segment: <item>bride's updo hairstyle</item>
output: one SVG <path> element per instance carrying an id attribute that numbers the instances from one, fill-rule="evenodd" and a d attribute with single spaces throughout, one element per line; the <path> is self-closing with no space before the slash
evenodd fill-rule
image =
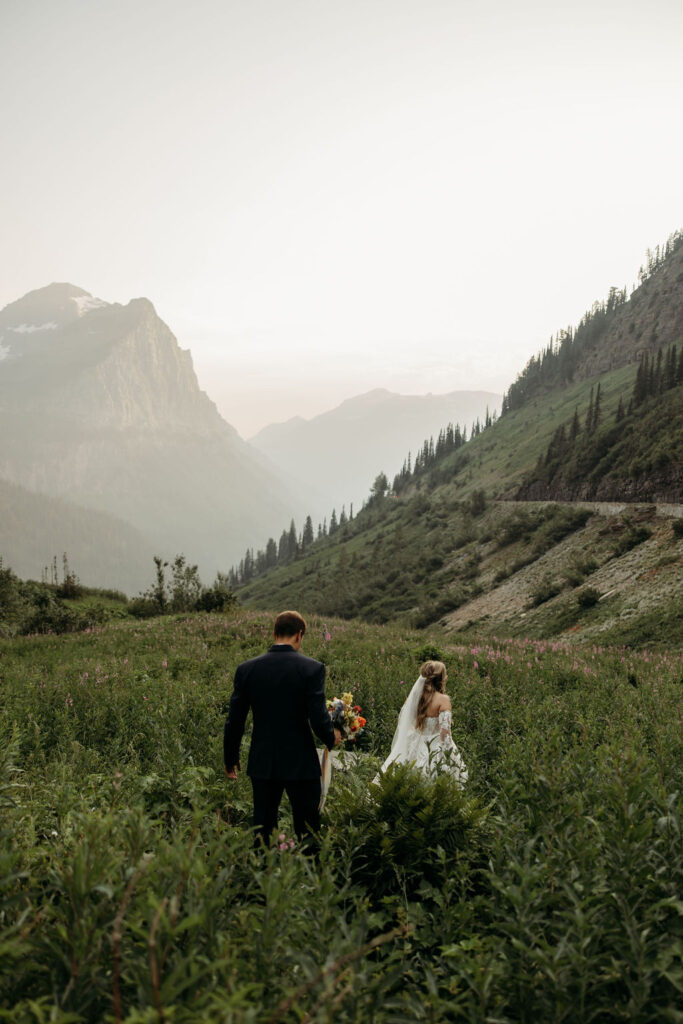
<path id="1" fill-rule="evenodd" d="M 422 693 L 419 699 L 416 718 L 416 727 L 422 730 L 428 707 L 435 692 L 444 692 L 447 674 L 445 665 L 439 661 L 427 661 L 421 667 L 420 674 L 425 680 Z"/>

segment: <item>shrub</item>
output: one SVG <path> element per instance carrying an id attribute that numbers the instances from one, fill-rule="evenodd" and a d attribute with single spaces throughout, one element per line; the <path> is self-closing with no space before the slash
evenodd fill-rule
<path id="1" fill-rule="evenodd" d="M 565 508 L 552 505 L 545 509 L 544 521 L 537 531 L 534 540 L 534 549 L 539 553 L 544 552 L 572 533 L 584 526 L 593 513 L 588 508 Z"/>
<path id="2" fill-rule="evenodd" d="M 613 556 L 618 557 L 626 553 L 645 541 L 652 536 L 652 530 L 645 526 L 635 527 L 629 526 L 628 530 L 624 535 L 620 537 L 613 549 Z"/>
<path id="3" fill-rule="evenodd" d="M 442 649 L 429 642 L 415 651 L 415 659 L 420 665 L 429 660 L 443 661 L 445 656 Z"/>
<path id="4" fill-rule="evenodd" d="M 535 530 L 537 523 L 537 518 L 531 511 L 521 510 L 516 512 L 501 523 L 496 538 L 498 547 L 502 548 L 523 539 L 528 539 Z"/>
<path id="5" fill-rule="evenodd" d="M 445 772 L 432 779 L 410 765 L 394 763 L 372 783 L 355 774 L 339 787 L 329 815 L 341 846 L 350 851 L 351 868 L 354 881 L 367 886 L 377 901 L 386 895 L 414 891 L 424 883 L 438 886 L 481 856 L 485 846 L 485 810 L 476 799 L 461 789 L 453 777 Z"/>
<path id="6" fill-rule="evenodd" d="M 589 608 L 595 606 L 600 600 L 602 595 L 595 587 L 586 587 L 577 595 L 577 601 L 580 607 L 585 608 Z"/>
<path id="7" fill-rule="evenodd" d="M 554 583 L 549 579 L 545 579 L 532 593 L 528 607 L 536 607 L 548 601 L 560 593 L 561 588 L 558 584 Z"/>
<path id="8" fill-rule="evenodd" d="M 487 499 L 485 489 L 475 489 L 464 503 L 466 510 L 475 518 L 481 515 L 487 509 Z"/>
<path id="9" fill-rule="evenodd" d="M 238 602 L 226 575 L 219 572 L 212 587 L 203 589 L 196 601 L 194 606 L 196 610 L 209 612 L 220 611 L 224 612 L 233 608 Z"/>
<path id="10" fill-rule="evenodd" d="M 673 520 L 672 525 L 672 530 L 674 537 L 679 538 L 683 537 L 683 518 L 678 518 Z"/>
<path id="11" fill-rule="evenodd" d="M 148 597 L 140 596 L 129 601 L 127 608 L 128 612 L 136 618 L 141 619 L 150 618 L 161 614 L 157 603 Z"/>

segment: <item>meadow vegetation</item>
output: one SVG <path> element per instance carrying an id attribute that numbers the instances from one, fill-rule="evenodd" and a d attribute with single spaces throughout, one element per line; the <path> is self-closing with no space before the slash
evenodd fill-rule
<path id="1" fill-rule="evenodd" d="M 0 641 L 1 766 L 0 1021 L 27 1022 L 222 1022 L 603 1021 L 678 1021 L 681 989 L 680 891 L 683 856 L 680 832 L 682 654 L 675 652 L 574 645 L 522 638 L 468 641 L 441 633 L 318 617 L 310 620 L 304 651 L 326 662 L 328 696 L 351 689 L 369 722 L 365 733 L 333 778 L 317 858 L 289 845 L 292 829 L 286 808 L 280 826 L 285 839 L 260 856 L 251 850 L 249 782 L 243 773 L 232 787 L 222 775 L 222 729 L 236 665 L 269 644 L 271 615 L 234 609 L 229 612 L 107 622 L 80 634 L 18 636 Z M 463 792 L 445 775 L 431 782 L 402 766 L 374 784 L 379 761 L 388 751 L 399 708 L 423 658 L 440 655 L 448 663 L 454 734 L 471 774 Z"/>

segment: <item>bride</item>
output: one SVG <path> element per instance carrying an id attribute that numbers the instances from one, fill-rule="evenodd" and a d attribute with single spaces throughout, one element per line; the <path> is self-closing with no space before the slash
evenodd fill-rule
<path id="1" fill-rule="evenodd" d="M 410 692 L 400 712 L 390 754 L 382 766 L 383 773 L 392 762 L 411 762 L 427 774 L 434 775 L 443 770 L 450 772 L 462 786 L 467 781 L 468 773 L 459 751 L 451 737 L 451 700 L 445 692 L 447 674 L 445 666 L 441 661 L 428 661 L 420 668 L 420 675 Z"/>

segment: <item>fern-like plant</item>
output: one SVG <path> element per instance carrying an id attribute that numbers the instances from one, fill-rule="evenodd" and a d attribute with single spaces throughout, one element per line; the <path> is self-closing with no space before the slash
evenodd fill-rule
<path id="1" fill-rule="evenodd" d="M 330 821 L 334 826 L 338 842 L 350 850 L 354 880 L 366 886 L 376 898 L 400 891 L 415 892 L 424 881 L 434 885 L 443 883 L 445 874 L 452 875 L 471 868 L 472 862 L 480 859 L 486 845 L 486 810 L 477 799 L 461 788 L 453 777 L 445 772 L 431 779 L 409 764 L 393 764 L 373 781 L 364 780 L 361 774 L 354 774 L 338 786 L 337 792 L 328 810 Z"/>

